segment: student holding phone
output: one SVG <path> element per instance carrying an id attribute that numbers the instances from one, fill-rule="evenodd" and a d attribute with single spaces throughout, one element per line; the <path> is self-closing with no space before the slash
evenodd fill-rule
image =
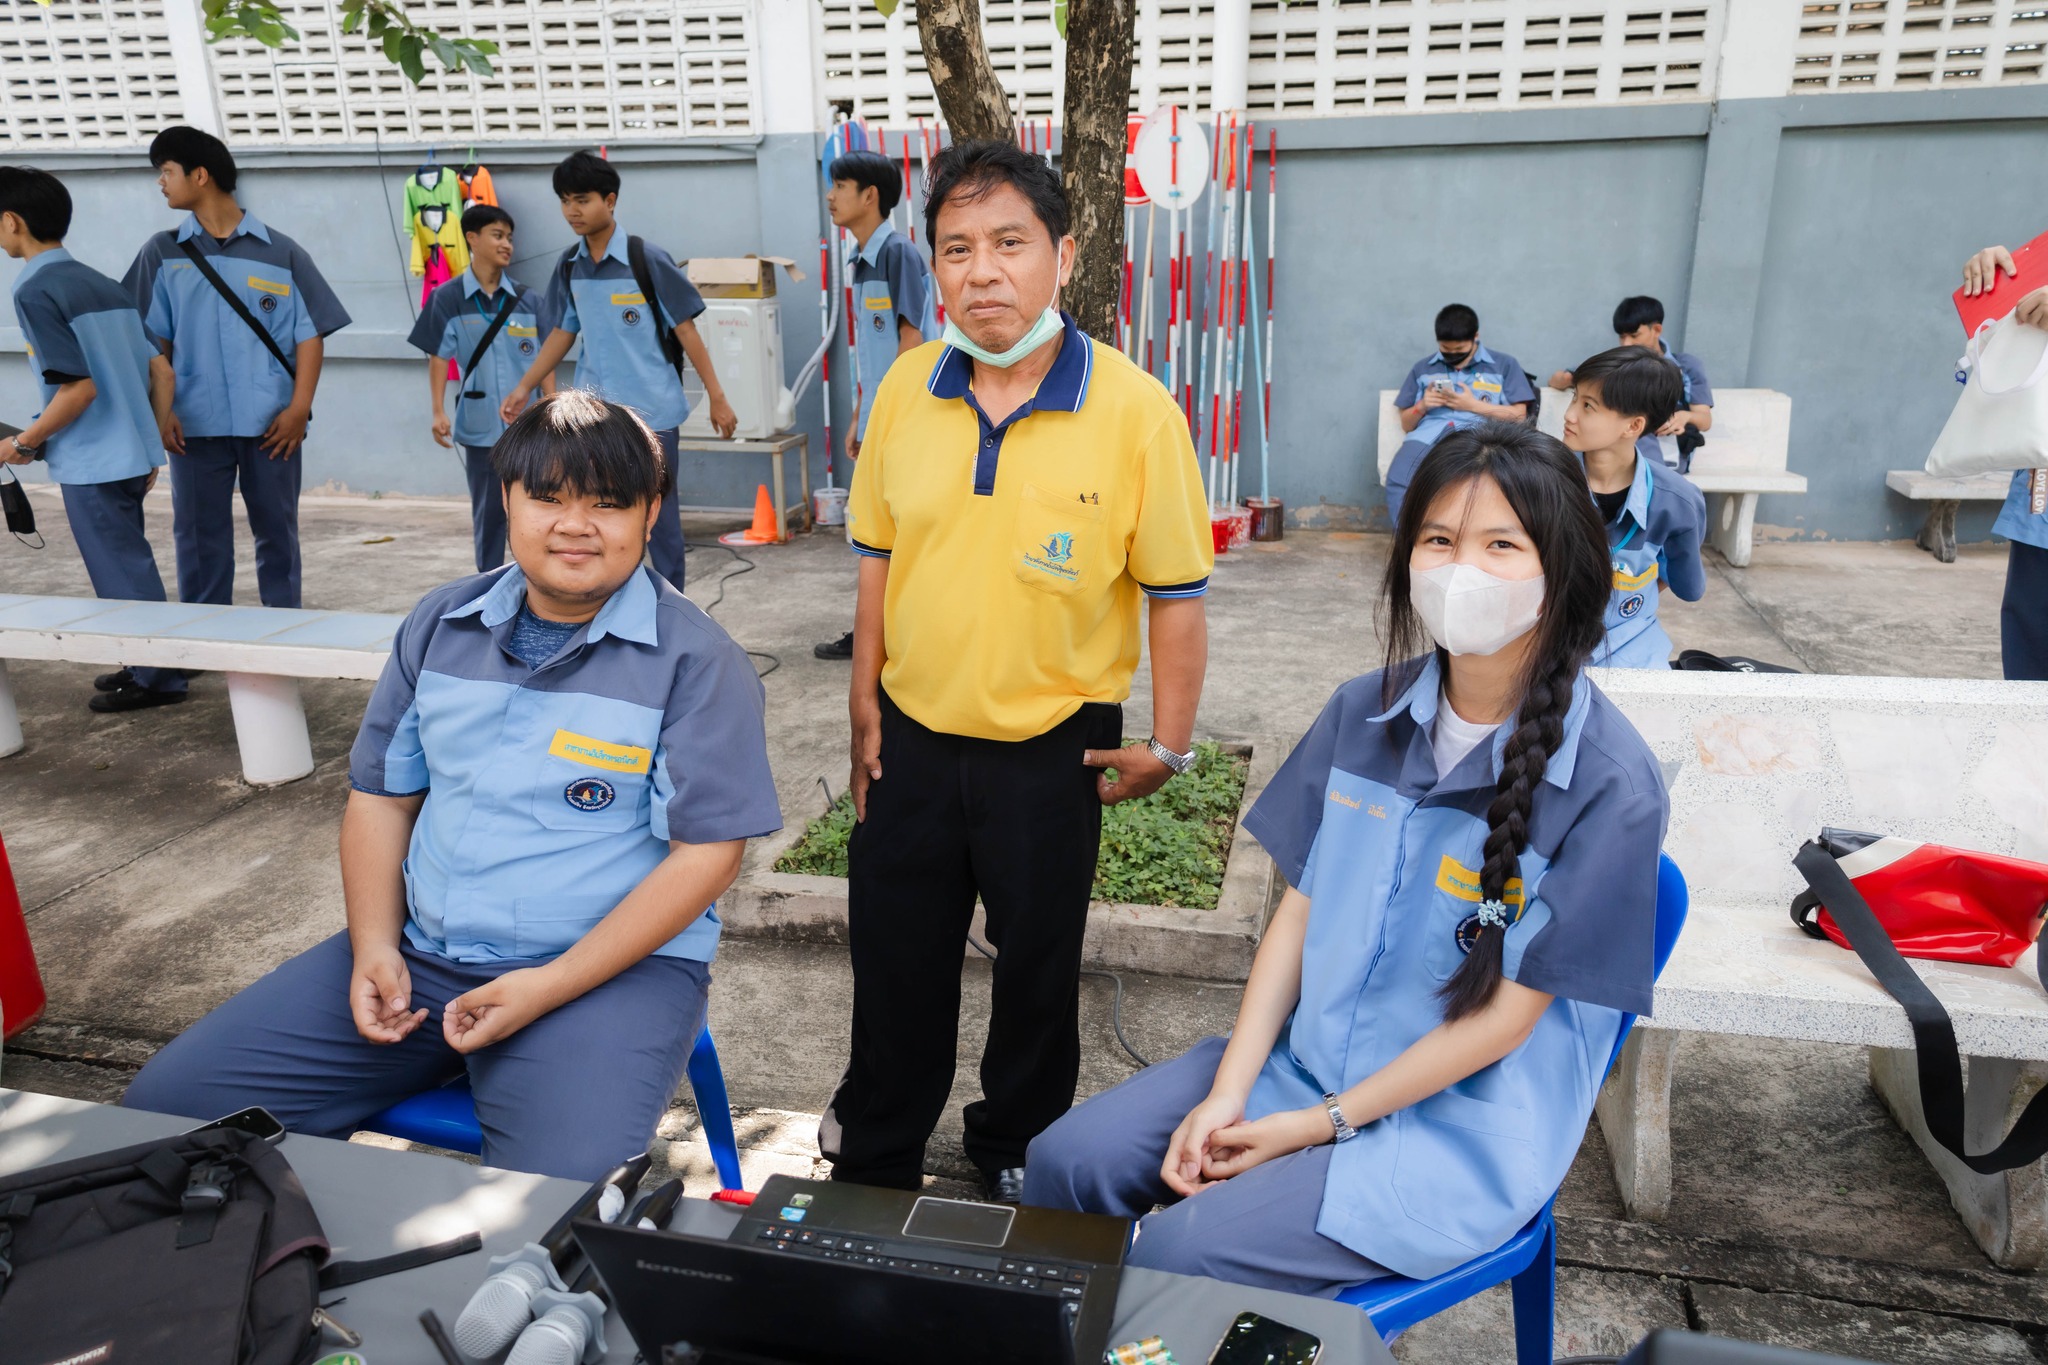
<path id="1" fill-rule="evenodd" d="M 1545 1204 L 1575 1156 L 1623 1016 L 1651 1006 L 1658 855 L 1669 807 L 1656 760 L 1628 721 L 1582 672 L 1601 640 L 1611 577 L 1605 537 L 1577 459 L 1555 440 L 1520 424 L 1496 423 L 1446 436 L 1419 469 L 1382 588 L 1388 623 L 1386 667 L 1342 686 L 1245 820 L 1290 882 L 1258 952 L 1234 1028 L 1077 1106 L 1029 1149 L 1024 1202 L 1142 1218 L 1131 1264 L 1322 1296 L 1388 1273 L 1431 1278 L 1502 1244 Z"/>

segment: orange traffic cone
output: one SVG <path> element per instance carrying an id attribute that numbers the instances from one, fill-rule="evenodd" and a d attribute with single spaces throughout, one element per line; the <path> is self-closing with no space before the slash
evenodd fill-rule
<path id="1" fill-rule="evenodd" d="M 719 537 L 720 543 L 739 546 L 779 543 L 782 539 L 782 525 L 766 484 L 757 485 L 757 493 L 752 524 L 748 530 L 731 532 Z"/>

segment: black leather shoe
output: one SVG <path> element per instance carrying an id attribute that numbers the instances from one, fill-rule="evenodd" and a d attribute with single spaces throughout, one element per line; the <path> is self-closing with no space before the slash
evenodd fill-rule
<path id="1" fill-rule="evenodd" d="M 814 656 L 821 659 L 834 660 L 851 660 L 854 652 L 854 638 L 852 632 L 848 632 L 836 641 L 814 645 Z"/>
<path id="2" fill-rule="evenodd" d="M 986 1198 L 991 1202 L 1013 1205 L 1021 1205 L 1025 1176 L 1025 1168 L 1021 1166 L 983 1173 L 983 1187 Z"/>
<path id="3" fill-rule="evenodd" d="M 93 683 L 95 690 L 101 692 L 112 692 L 122 688 L 135 686 L 135 680 L 130 670 L 126 666 L 115 671 L 95 676 Z"/>
<path id="4" fill-rule="evenodd" d="M 97 693 L 88 702 L 90 710 L 101 713 L 119 713 L 181 703 L 188 699 L 185 691 L 158 691 L 131 685 L 113 690 Z"/>

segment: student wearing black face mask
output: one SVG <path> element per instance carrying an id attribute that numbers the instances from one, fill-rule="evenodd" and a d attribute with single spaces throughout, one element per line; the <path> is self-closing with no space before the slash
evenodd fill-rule
<path id="1" fill-rule="evenodd" d="M 1398 522 L 1402 500 L 1424 454 L 1449 431 L 1473 428 L 1489 420 L 1524 421 L 1536 394 L 1518 360 L 1504 353 L 1489 350 L 1480 343 L 1478 314 L 1469 306 L 1455 303 L 1444 307 L 1436 317 L 1434 333 L 1439 350 L 1413 366 L 1394 400 L 1403 430 L 1409 434 L 1388 470 L 1385 481 L 1390 522 Z"/>

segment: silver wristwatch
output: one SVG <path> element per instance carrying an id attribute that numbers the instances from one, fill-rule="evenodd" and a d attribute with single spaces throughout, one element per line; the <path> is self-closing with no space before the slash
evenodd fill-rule
<path id="1" fill-rule="evenodd" d="M 1333 1125 L 1334 1132 L 1332 1142 L 1341 1143 L 1356 1137 L 1358 1132 L 1346 1119 L 1342 1112 L 1336 1094 L 1326 1092 L 1323 1097 L 1326 1108 Z"/>
<path id="2" fill-rule="evenodd" d="M 1185 774 L 1195 765 L 1196 754 L 1192 749 L 1186 754 L 1178 753 L 1163 744 L 1156 736 L 1147 738 L 1145 744 L 1150 753 L 1177 775 Z"/>

